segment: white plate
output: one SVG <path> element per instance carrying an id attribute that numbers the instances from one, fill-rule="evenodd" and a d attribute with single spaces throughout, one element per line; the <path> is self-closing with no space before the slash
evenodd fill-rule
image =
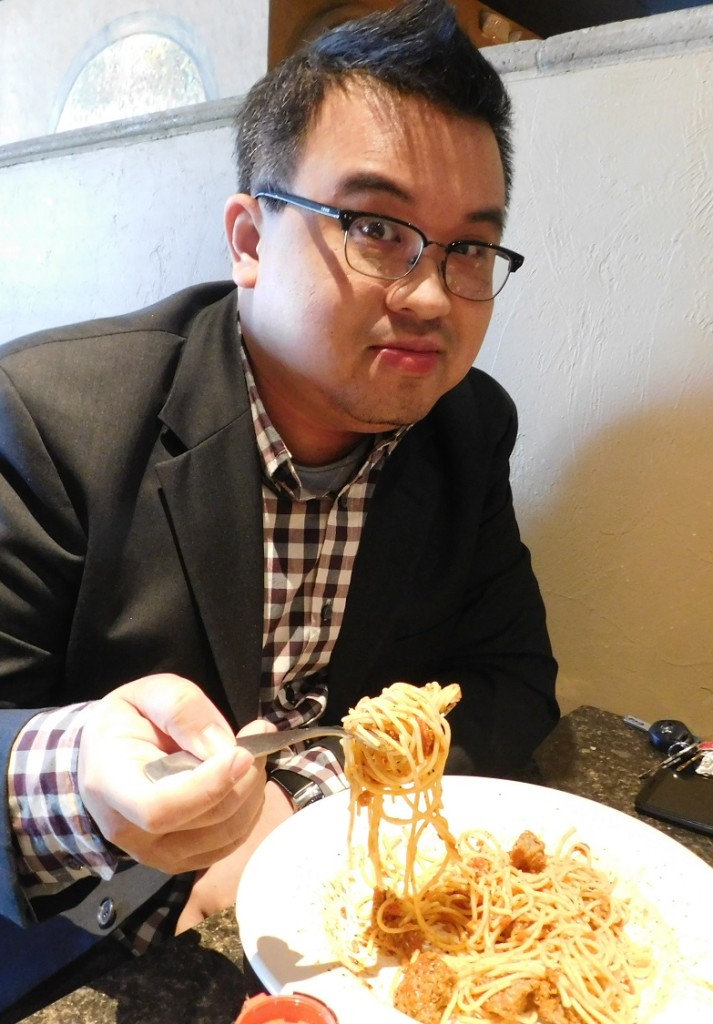
<path id="1" fill-rule="evenodd" d="M 665 834 L 635 818 L 595 802 L 553 789 L 509 781 L 455 776 L 444 779 L 444 810 L 455 835 L 469 828 L 486 828 L 507 846 L 526 828 L 542 837 L 550 850 L 568 829 L 575 827 L 577 837 L 591 846 L 597 866 L 620 879 L 621 894 L 633 895 L 657 907 L 667 926 L 657 928 L 650 937 L 663 963 L 671 963 L 670 977 L 657 991 L 652 1010 L 640 1014 L 640 1024 L 675 1024 L 713 1021 L 713 868 Z M 331 1005 L 342 1024 L 369 1019 L 370 1024 L 403 1024 L 410 1019 L 387 1005 L 386 996 L 371 990 L 335 962 L 323 924 L 323 888 L 346 863 L 348 795 L 343 793 L 313 804 L 284 822 L 262 842 L 248 862 L 238 890 L 236 912 L 244 953 L 267 991 L 294 990 L 312 993 Z"/>

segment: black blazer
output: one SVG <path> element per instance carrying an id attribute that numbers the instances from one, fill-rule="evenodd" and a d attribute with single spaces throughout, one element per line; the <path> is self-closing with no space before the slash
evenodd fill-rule
<path id="1" fill-rule="evenodd" d="M 138 313 L 33 335 L 0 349 L 0 510 L 0 700 L 11 708 L 0 713 L 0 779 L 5 777 L 10 745 L 32 709 L 99 697 L 121 683 L 157 671 L 175 671 L 198 682 L 236 726 L 256 717 L 263 614 L 263 563 L 260 471 L 246 389 L 237 349 L 236 290 L 229 282 L 195 287 Z M 379 477 L 357 557 L 342 629 L 330 665 L 328 719 L 336 721 L 361 697 L 395 680 L 460 682 L 464 697 L 451 717 L 454 737 L 450 771 L 504 775 L 525 762 L 556 721 L 555 675 L 540 594 L 513 515 L 508 463 L 517 430 L 514 405 L 498 383 L 474 369 L 398 445 Z M 4 815 L 0 830 L 0 914 L 21 922 L 28 913 L 15 885 L 11 844 Z"/>

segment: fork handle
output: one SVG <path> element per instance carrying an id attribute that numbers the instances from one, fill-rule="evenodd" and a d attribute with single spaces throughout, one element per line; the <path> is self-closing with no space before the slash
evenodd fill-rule
<path id="1" fill-rule="evenodd" d="M 237 745 L 242 746 L 255 756 L 264 756 L 289 746 L 293 743 L 300 742 L 320 736 L 333 736 L 344 737 L 344 730 L 339 727 L 317 725 L 277 731 L 273 733 L 257 733 L 235 738 Z M 202 761 L 187 751 L 181 750 L 149 762 L 144 767 L 145 774 L 153 782 L 177 773 L 193 769 Z"/>
<path id="2" fill-rule="evenodd" d="M 171 775 L 193 769 L 202 762 L 188 751 L 181 750 L 149 762 L 144 767 L 144 772 L 149 779 L 154 782 Z"/>

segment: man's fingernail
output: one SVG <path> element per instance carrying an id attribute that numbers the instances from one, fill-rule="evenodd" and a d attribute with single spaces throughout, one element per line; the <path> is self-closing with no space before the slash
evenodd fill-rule
<path id="1" fill-rule="evenodd" d="M 238 747 L 233 755 L 229 770 L 230 778 L 235 782 L 244 775 L 253 759 L 249 753 L 244 749 Z"/>
<path id="2" fill-rule="evenodd" d="M 198 744 L 202 750 L 199 755 L 205 759 L 226 749 L 235 746 L 235 737 L 228 729 L 215 723 L 209 723 L 203 730 L 199 738 Z"/>

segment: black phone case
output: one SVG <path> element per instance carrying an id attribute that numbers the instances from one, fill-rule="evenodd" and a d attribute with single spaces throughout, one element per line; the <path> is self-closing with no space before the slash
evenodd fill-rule
<path id="1" fill-rule="evenodd" d="M 641 813 L 708 835 L 713 836 L 713 778 L 697 774 L 693 767 L 682 772 L 663 770 L 646 781 L 635 798 L 635 808 Z"/>

